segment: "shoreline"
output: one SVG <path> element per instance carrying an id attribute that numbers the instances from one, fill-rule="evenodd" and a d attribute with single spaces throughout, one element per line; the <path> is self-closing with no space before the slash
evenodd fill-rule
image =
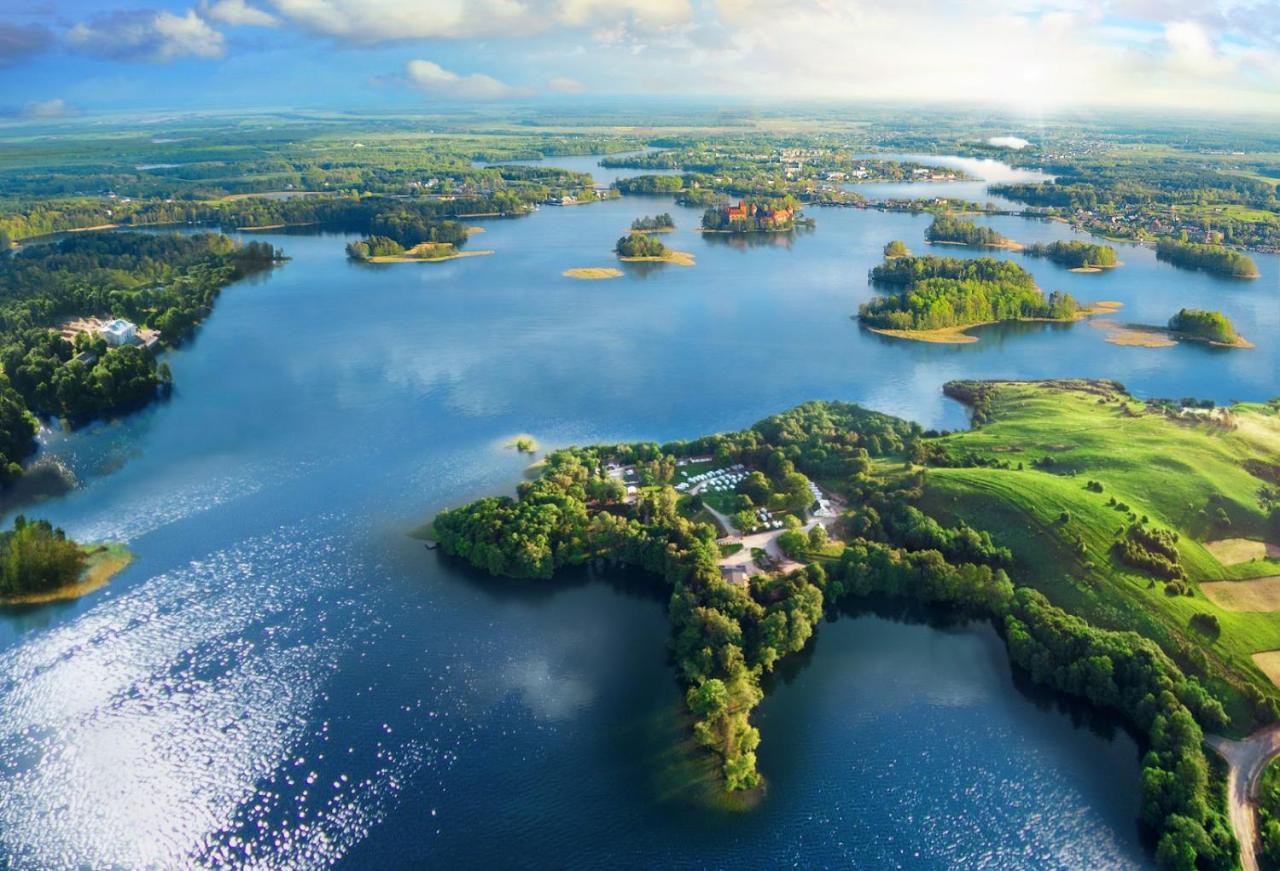
<path id="1" fill-rule="evenodd" d="M 1165 348 L 1175 346 L 1183 342 L 1193 342 L 1223 349 L 1253 349 L 1257 346 L 1239 334 L 1234 343 L 1226 343 L 1191 334 L 1153 325 L 1139 324 L 1117 324 L 1109 321 L 1106 325 L 1100 323 L 1096 326 L 1108 333 L 1106 341 L 1111 344 L 1124 347 Z"/>
<path id="2" fill-rule="evenodd" d="M 1021 251 L 1026 247 L 1023 244 L 1009 239 L 999 243 L 979 243 L 973 244 L 961 241 L 943 240 L 930 240 L 926 239 L 926 243 L 932 245 L 952 245 L 964 247 L 986 249 L 996 249 L 1016 251 Z"/>
<path id="3" fill-rule="evenodd" d="M 438 256 L 420 256 L 421 252 L 436 250 L 439 243 L 422 243 L 406 250 L 400 254 L 369 257 L 358 261 L 366 263 L 435 263 L 469 257 L 486 256 L 496 253 L 491 249 L 469 251 L 458 250 L 449 242 L 449 252 Z"/>
<path id="4" fill-rule="evenodd" d="M 1072 318 L 1042 318 L 1038 317 L 1018 318 L 971 323 L 927 330 L 902 330 L 869 326 L 855 316 L 861 326 L 871 332 L 892 338 L 936 344 L 971 344 L 980 341 L 979 337 L 969 335 L 966 331 L 979 327 L 1005 323 L 1075 323 L 1092 317 L 1109 315 L 1119 310 L 1123 304 L 1113 301 L 1098 301 L 1087 307 L 1079 309 Z"/>
<path id="5" fill-rule="evenodd" d="M 642 263 L 646 262 L 669 263 L 686 267 L 691 267 L 695 265 L 694 255 L 688 252 L 670 251 L 666 255 L 649 257 L 639 256 L 617 256 L 618 261 L 629 263 Z"/>

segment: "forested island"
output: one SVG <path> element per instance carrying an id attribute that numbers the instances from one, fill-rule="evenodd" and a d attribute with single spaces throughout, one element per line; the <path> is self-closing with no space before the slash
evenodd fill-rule
<path id="1" fill-rule="evenodd" d="M 764 693 L 762 680 L 782 659 L 804 649 L 823 619 L 866 597 L 888 597 L 992 623 L 1004 637 L 1011 661 L 1033 681 L 1122 717 L 1144 743 L 1141 816 L 1162 867 L 1231 868 L 1239 848 L 1225 814 L 1223 781 L 1204 753 L 1203 730 L 1245 732 L 1277 718 L 1277 688 L 1250 665 L 1250 652 L 1280 645 L 1280 628 L 1219 607 L 1196 590 L 1202 579 L 1237 577 L 1200 543 L 1229 523 L 1235 534 L 1278 534 L 1280 506 L 1257 495 L 1269 469 L 1279 468 L 1280 405 L 1232 407 L 1214 424 L 1188 425 L 1174 404 L 1137 402 L 1114 382 L 1036 382 L 953 382 L 945 391 L 972 406 L 974 429 L 953 435 L 926 433 L 914 424 L 845 403 L 808 403 L 743 430 L 685 442 L 571 448 L 552 453 L 537 480 L 519 485 L 517 498 L 491 497 L 439 515 L 432 526 L 442 551 L 496 575 L 537 582 L 566 567 L 604 558 L 646 569 L 668 592 L 673 654 L 698 742 L 714 754 L 725 791 L 750 791 L 762 785 L 755 752 L 763 736 L 749 719 Z M 799 565 L 759 571 L 742 581 L 729 576 L 701 498 L 673 487 L 680 464 L 711 456 L 710 466 L 746 469 L 736 497 L 792 516 L 796 528 L 809 511 L 785 496 L 818 481 L 847 505 L 823 535 L 791 536 L 787 551 Z M 616 477 L 618 469 L 634 469 L 643 484 L 629 496 Z M 1170 455 L 1187 461 L 1176 473 L 1153 459 Z"/>
<path id="2" fill-rule="evenodd" d="M 1008 239 L 993 229 L 979 225 L 972 221 L 946 214 L 940 214 L 935 217 L 926 231 L 926 240 L 933 243 L 959 244 L 976 247 L 987 247 L 1020 249 L 1021 245 Z"/>
<path id="3" fill-rule="evenodd" d="M 903 240 L 892 240 L 884 246 L 883 253 L 884 257 L 888 260 L 904 257 L 910 257 L 912 253 Z"/>
<path id="4" fill-rule="evenodd" d="M 1047 244 L 1040 243 L 1024 246 L 1022 250 L 1024 254 L 1035 257 L 1043 257 L 1075 271 L 1094 272 L 1119 265 L 1115 249 L 1111 246 L 1077 241 L 1057 241 Z"/>
<path id="5" fill-rule="evenodd" d="M 903 256 L 888 260 L 870 272 L 872 283 L 897 289 L 860 306 L 858 318 L 866 327 L 893 337 L 939 342 L 968 342 L 977 340 L 961 331 L 973 326 L 1004 321 L 1037 319 L 1070 321 L 1080 316 L 1082 309 L 1071 295 L 1056 291 L 1046 296 L 1036 285 L 1032 276 L 1017 264 L 992 258 L 963 259 Z"/>
<path id="6" fill-rule="evenodd" d="M 1183 241 L 1166 239 L 1158 242 L 1156 248 L 1157 258 L 1183 268 L 1203 270 L 1219 275 L 1237 278 L 1255 278 L 1260 276 L 1257 266 L 1251 258 L 1240 252 L 1217 245 L 1194 243 Z"/>
<path id="7" fill-rule="evenodd" d="M 1214 344 L 1226 346 L 1236 346 L 1242 341 L 1232 322 L 1222 312 L 1182 308 L 1168 322 L 1169 330 L 1190 338 L 1200 339 Z"/>
<path id="8" fill-rule="evenodd" d="M 667 262 L 690 266 L 694 264 L 692 255 L 670 249 L 657 238 L 643 232 L 634 230 L 618 239 L 615 245 L 615 253 L 620 260 L 630 262 Z"/>
<path id="9" fill-rule="evenodd" d="M 130 561 L 128 553 L 117 546 L 86 547 L 68 538 L 62 529 L 53 527 L 47 520 L 31 520 L 19 514 L 14 520 L 11 529 L 0 532 L 0 604 L 36 603 L 61 598 L 69 598 L 101 585 Z"/>
<path id="10" fill-rule="evenodd" d="M 630 229 L 635 232 L 665 232 L 675 229 L 675 221 L 669 213 L 664 212 L 655 216 L 646 216 L 634 219 Z"/>
<path id="11" fill-rule="evenodd" d="M 154 329 L 157 343 L 174 345 L 186 338 L 209 312 L 223 286 L 274 265 L 282 255 L 270 244 L 254 242 L 242 245 L 217 234 L 96 233 L 75 235 L 56 243 L 28 247 L 0 261 L 0 397 L 0 452 L 6 481 L 20 474 L 20 462 L 33 452 L 37 415 L 63 418 L 75 424 L 100 415 L 129 411 L 153 399 L 170 378 L 167 365 L 157 362 L 150 348 L 136 339 L 113 345 L 100 330 L 58 327 L 58 320 L 98 315 L 125 319 L 128 329 Z"/>

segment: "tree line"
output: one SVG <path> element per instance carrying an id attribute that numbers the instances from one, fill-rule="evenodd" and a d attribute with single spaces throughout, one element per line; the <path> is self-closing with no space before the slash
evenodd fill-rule
<path id="1" fill-rule="evenodd" d="M 1230 277 L 1245 278 L 1257 277 L 1259 273 L 1256 265 L 1250 257 L 1238 251 L 1218 245 L 1202 244 L 1170 239 L 1162 239 L 1157 244 L 1156 253 L 1158 259 L 1183 268 L 1196 269 Z"/>

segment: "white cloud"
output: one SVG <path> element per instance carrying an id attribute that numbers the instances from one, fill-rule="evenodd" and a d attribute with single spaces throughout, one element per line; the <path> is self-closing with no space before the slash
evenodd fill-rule
<path id="1" fill-rule="evenodd" d="M 1015 150 L 1020 150 L 1025 148 L 1030 144 L 1027 140 L 1020 137 L 1007 135 L 990 137 L 987 141 L 990 146 L 1008 148 Z"/>
<path id="2" fill-rule="evenodd" d="M 359 43 L 374 43 L 393 40 L 438 38 L 457 39 L 481 36 L 512 36 L 532 33 L 545 29 L 551 22 L 534 14 L 523 0 L 434 0 L 427 2 L 408 0 L 270 0 L 280 15 L 311 31 L 327 36 Z"/>
<path id="3" fill-rule="evenodd" d="M 201 11 L 209 18 L 233 26 L 275 27 L 280 19 L 265 11 L 249 5 L 243 0 L 217 0 L 211 4 L 202 4 Z"/>
<path id="4" fill-rule="evenodd" d="M 559 0 L 558 21 L 569 26 L 588 26 L 604 22 L 621 20 L 628 21 L 636 27 L 648 30 L 664 29 L 689 22 L 694 15 L 689 0 Z"/>
<path id="5" fill-rule="evenodd" d="M 419 59 L 409 61 L 405 68 L 409 83 L 422 92 L 437 96 L 467 100 L 485 100 L 517 96 L 523 92 L 483 73 L 463 75 L 445 69 L 435 62 Z"/>
<path id="6" fill-rule="evenodd" d="M 547 81 L 547 90 L 554 93 L 565 94 L 577 94 L 584 93 L 587 89 L 583 83 L 573 78 L 562 76 L 556 76 Z"/>
<path id="7" fill-rule="evenodd" d="M 313 32 L 330 37 L 363 44 L 416 39 L 462 39 L 480 37 L 531 37 L 560 27 L 583 28 L 609 24 L 643 32 L 666 30 L 692 21 L 694 13 L 690 0 L 269 0 L 279 15 Z"/>
<path id="8" fill-rule="evenodd" d="M 1196 76 L 1210 77 L 1229 72 L 1234 64 L 1220 53 L 1204 27 L 1193 21 L 1185 20 L 1168 23 L 1165 28 L 1165 41 L 1167 46 L 1169 66 L 1174 70 Z"/>
<path id="9" fill-rule="evenodd" d="M 78 114 L 78 110 L 68 104 L 61 98 L 56 98 L 45 101 L 37 101 L 26 104 L 21 113 L 23 117 L 34 119 L 52 119 L 72 116 Z"/>
<path id="10" fill-rule="evenodd" d="M 222 34 L 210 26 L 193 9 L 181 16 L 165 11 L 136 10 L 97 16 L 88 23 L 75 24 L 67 33 L 66 41 L 71 46 L 108 59 L 164 63 L 186 57 L 217 58 L 225 53 L 225 44 Z"/>

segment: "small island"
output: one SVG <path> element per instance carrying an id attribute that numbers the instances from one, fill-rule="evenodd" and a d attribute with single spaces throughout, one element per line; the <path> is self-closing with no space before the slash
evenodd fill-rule
<path id="1" fill-rule="evenodd" d="M 736 204 L 723 204 L 709 208 L 704 213 L 701 224 L 702 232 L 731 234 L 792 232 L 798 224 L 807 221 L 800 214 L 797 201 L 790 196 L 777 200 L 741 200 Z"/>
<path id="2" fill-rule="evenodd" d="M 1252 347 L 1249 343 L 1239 336 L 1231 320 L 1220 312 L 1195 309 L 1181 308 L 1168 322 L 1169 330 L 1181 337 L 1193 340 L 1204 341 L 1216 346 L 1227 347 Z"/>
<path id="3" fill-rule="evenodd" d="M 899 258 L 912 256 L 912 253 L 903 240 L 894 240 L 884 245 L 883 254 L 886 260 L 891 260 Z"/>
<path id="4" fill-rule="evenodd" d="M 62 529 L 54 527 L 46 520 L 30 520 L 19 514 L 14 520 L 12 529 L 0 533 L 0 605 L 31 605 L 76 598 L 101 587 L 114 575 L 132 562 L 132 555 L 118 544 L 84 546 L 66 537 Z"/>
<path id="5" fill-rule="evenodd" d="M 652 233 L 670 232 L 675 229 L 674 218 L 668 213 L 662 213 L 655 216 L 646 216 L 634 219 L 630 228 L 631 232 Z"/>
<path id="6" fill-rule="evenodd" d="M 492 250 L 462 251 L 455 242 L 425 241 L 406 248 L 394 239 L 382 236 L 371 236 L 364 240 L 349 243 L 346 250 L 350 259 L 366 263 L 441 262 L 466 257 L 483 256 L 493 254 Z"/>
<path id="7" fill-rule="evenodd" d="M 566 277 L 581 280 L 604 280 L 622 277 L 624 273 L 615 267 L 578 267 L 564 270 L 562 275 Z"/>
<path id="8" fill-rule="evenodd" d="M 663 262 L 686 266 L 694 266 L 694 259 L 692 254 L 671 250 L 659 240 L 641 232 L 632 232 L 618 240 L 615 246 L 615 252 L 619 260 L 626 262 Z"/>
<path id="9" fill-rule="evenodd" d="M 857 318 L 867 328 L 881 335 L 926 342 L 957 344 L 977 342 L 977 338 L 964 332 L 972 327 L 1008 321 L 1071 321 L 1109 309 L 1099 306 L 1082 308 L 1070 294 L 1055 291 L 1046 296 L 1022 266 L 993 258 L 960 259 L 929 257 L 899 257 L 871 270 L 871 282 L 898 289 L 861 306 Z"/>
<path id="10" fill-rule="evenodd" d="M 1183 308 L 1170 319 L 1166 327 L 1140 324 L 1112 324 L 1102 327 L 1108 331 L 1107 341 L 1112 344 L 1130 347 L 1158 348 L 1173 347 L 1181 341 L 1201 342 L 1219 348 L 1254 348 L 1253 344 L 1237 333 L 1230 319 L 1220 312 Z"/>
<path id="11" fill-rule="evenodd" d="M 1026 246 L 1022 249 L 1024 254 L 1035 257 L 1042 257 L 1065 267 L 1074 272 L 1095 273 L 1120 266 L 1115 249 L 1110 246 L 1077 241 L 1057 241 L 1047 244 L 1038 243 Z"/>
<path id="12" fill-rule="evenodd" d="M 1157 243 L 1156 254 L 1158 259 L 1181 268 L 1200 270 L 1227 277 L 1250 279 L 1259 277 L 1260 273 L 1257 266 L 1251 258 L 1240 252 L 1220 245 L 1193 243 L 1179 240 L 1165 239 Z"/>
<path id="13" fill-rule="evenodd" d="M 925 235 L 928 242 L 935 244 L 952 244 L 976 247 L 999 248 L 1014 250 L 1019 250 L 1023 247 L 1018 243 L 1008 239 L 993 229 L 979 225 L 972 221 L 948 215 L 937 215 L 927 229 Z"/>

